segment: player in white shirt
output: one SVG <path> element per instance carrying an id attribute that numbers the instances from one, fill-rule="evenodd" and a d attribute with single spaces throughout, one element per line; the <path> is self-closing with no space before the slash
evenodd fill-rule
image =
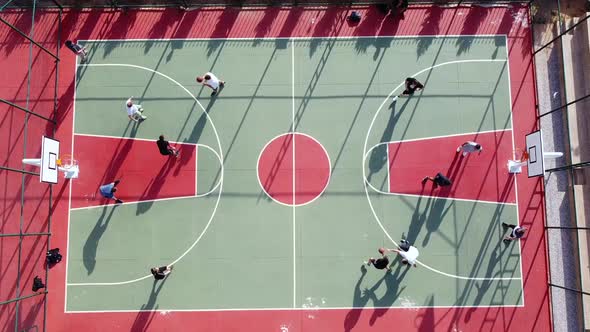
<path id="1" fill-rule="evenodd" d="M 402 257 L 402 263 L 417 267 L 417 259 L 419 255 L 419 251 L 416 247 L 412 246 L 408 244 L 405 248 L 400 247 L 400 249 L 393 250 L 396 252 Z M 406 247 L 408 250 L 404 250 Z"/>
<path id="2" fill-rule="evenodd" d="M 138 122 L 145 120 L 147 117 L 142 114 L 144 110 L 143 109 L 142 105 L 138 105 L 133 103 L 133 96 L 131 96 L 126 102 L 126 106 L 127 112 L 129 119 L 133 121 Z"/>
<path id="3" fill-rule="evenodd" d="M 457 148 L 456 152 L 458 153 L 462 151 L 463 152 L 462 154 L 464 157 L 473 152 L 478 151 L 480 154 L 483 150 L 483 149 L 481 145 L 475 142 L 471 141 L 467 141 Z"/>
<path id="4" fill-rule="evenodd" d="M 220 87 L 223 88 L 226 82 L 225 81 L 221 80 L 211 72 L 207 72 L 202 76 L 198 76 L 196 79 L 197 82 L 201 83 L 206 86 L 210 87 L 213 91 L 210 96 L 215 96 L 218 92 Z"/>

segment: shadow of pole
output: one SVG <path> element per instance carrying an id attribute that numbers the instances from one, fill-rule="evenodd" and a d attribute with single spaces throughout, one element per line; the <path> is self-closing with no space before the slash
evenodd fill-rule
<path id="1" fill-rule="evenodd" d="M 102 213 L 88 237 L 83 247 L 83 262 L 88 274 L 89 275 L 93 273 L 96 263 L 96 255 L 99 243 L 100 240 L 106 230 L 108 225 L 115 210 L 119 206 L 114 205 L 110 207 L 110 210 L 108 217 L 106 214 L 109 207 L 104 205 Z"/>

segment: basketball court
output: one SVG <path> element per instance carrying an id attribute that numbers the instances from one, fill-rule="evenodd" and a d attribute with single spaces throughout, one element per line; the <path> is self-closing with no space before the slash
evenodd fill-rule
<path id="1" fill-rule="evenodd" d="M 55 269 L 58 298 L 50 308 L 52 330 L 181 330 L 191 326 L 197 331 L 384 331 L 392 329 L 465 331 L 550 330 L 542 208 L 539 178 L 509 173 L 507 161 L 531 145 L 524 137 L 535 130 L 534 93 L 526 8 L 418 8 L 409 10 L 404 21 L 382 18 L 372 9 L 362 9 L 365 19 L 357 27 L 343 22 L 348 10 L 269 9 L 246 13 L 231 9 L 175 14 L 166 11 L 117 13 L 83 12 L 64 20 L 65 31 L 89 49 L 89 60 L 82 64 L 69 53 L 61 68 L 61 85 L 72 99 L 58 136 L 61 151 L 79 164 L 79 177 L 57 186 L 64 191 L 55 238 L 66 249 L 65 263 Z M 380 247 L 395 248 L 404 237 L 420 250 L 418 268 L 405 267 L 393 253 L 391 273 L 364 264 Z M 228 83 L 214 98 L 194 77 L 211 71 Z M 138 124 L 127 120 L 124 106 L 130 95 L 142 106 L 148 119 Z M 505 243 L 503 223 L 524 225 L 529 229 L 526 239 Z M 118 206 L 100 196 L 98 186 L 119 179 L 117 197 L 125 202 Z M 160 155 L 155 142 L 162 135 L 181 151 L 178 159 Z M 454 181 L 451 187 L 437 188 L 420 180 L 442 171 Z M 426 87 L 412 96 L 400 97 L 406 77 L 415 77 Z M 463 157 L 455 149 L 467 140 L 481 143 L 484 152 Z M 173 263 L 174 271 L 163 281 L 155 282 L 148 269 Z M 200 30 L 188 25 L 187 14 L 218 25 Z M 107 33 L 79 22 L 118 26 Z M 542 162 L 542 149 L 528 151 Z M 149 29 L 135 22 L 155 22 Z"/>

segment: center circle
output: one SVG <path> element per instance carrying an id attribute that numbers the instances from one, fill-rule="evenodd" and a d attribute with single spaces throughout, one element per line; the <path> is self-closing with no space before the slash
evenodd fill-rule
<path id="1" fill-rule="evenodd" d="M 270 198 L 279 203 L 290 206 L 304 205 L 312 202 L 322 194 L 329 182 L 331 167 L 330 159 L 327 152 L 320 142 L 308 135 L 300 133 L 286 133 L 273 138 L 262 150 L 258 159 L 257 172 L 259 182 L 263 190 Z"/>

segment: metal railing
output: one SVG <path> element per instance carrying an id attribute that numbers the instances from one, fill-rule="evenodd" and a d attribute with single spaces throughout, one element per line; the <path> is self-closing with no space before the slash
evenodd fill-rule
<path id="1" fill-rule="evenodd" d="M 19 160 L 32 151 L 27 142 L 35 138 L 36 133 L 31 133 L 29 139 L 29 127 L 33 126 L 33 121 L 40 121 L 46 124 L 46 135 L 55 135 L 56 125 L 56 118 L 58 110 L 59 53 L 61 21 L 61 5 L 53 1 L 29 1 L 9 0 L 0 5 L 0 12 L 10 8 L 26 8 L 31 19 L 28 32 L 23 31 L 0 15 L 0 25 L 12 38 L 11 43 L 22 45 L 28 45 L 28 62 L 23 55 L 22 67 L 26 66 L 26 77 L 15 78 L 3 77 L 3 83 L 11 82 L 15 79 L 22 79 L 22 91 L 26 91 L 26 96 L 23 101 L 20 97 L 4 95 L 0 96 L 0 103 L 5 111 L 0 115 L 7 119 L 14 117 L 23 118 L 23 141 L 16 144 L 22 144 L 21 148 L 17 149 L 22 155 L 9 153 L 9 158 L 5 160 Z M 46 245 L 45 250 L 49 250 L 51 243 L 51 229 L 53 202 L 52 198 L 53 190 L 52 185 L 48 184 L 49 189 L 47 219 L 41 218 L 26 220 L 32 223 L 46 220 L 47 224 L 42 231 L 34 232 L 27 232 L 24 224 L 27 208 L 25 191 L 27 182 L 32 177 L 39 178 L 39 172 L 27 170 L 22 164 L 19 169 L 16 163 L 11 165 L 0 165 L 0 172 L 5 176 L 15 177 L 20 176 L 20 211 L 17 232 L 13 231 L 0 234 L 0 241 L 10 241 L 11 238 L 18 239 L 18 246 L 15 253 L 17 257 L 15 265 L 16 280 L 8 280 L 7 275 L 3 276 L 3 285 L 7 286 L 6 291 L 13 296 L 0 302 L 0 306 L 9 305 L 14 306 L 14 317 L 7 317 L 5 323 L 10 325 L 4 326 L 7 331 L 13 324 L 15 332 L 21 331 L 36 330 L 46 331 L 47 307 L 47 295 L 49 291 L 49 267 L 44 263 L 46 259 L 36 260 L 31 263 L 25 259 L 30 253 L 31 248 L 24 246 L 25 238 L 29 241 L 38 241 Z M 35 39 L 35 17 L 41 7 L 45 7 L 49 4 L 58 9 L 56 33 L 42 42 Z M 45 73 L 41 76 L 48 80 L 47 84 L 54 84 L 54 88 L 47 93 L 52 94 L 50 115 L 41 114 L 34 109 L 35 105 L 40 97 L 32 94 L 37 92 L 45 96 L 45 92 L 35 90 L 34 84 L 38 73 Z M 22 272 L 25 266 L 34 270 L 41 267 L 31 264 L 43 264 L 45 288 L 34 293 L 30 288 L 32 280 L 24 279 Z M 43 317 L 31 317 L 23 313 L 23 302 L 37 297 L 42 297 Z M 14 289 L 8 289 L 8 284 L 15 284 Z M 41 109 L 45 110 L 47 105 L 43 104 Z M 7 50 L 6 57 L 11 52 Z M 53 66 L 47 65 L 53 62 Z"/>

